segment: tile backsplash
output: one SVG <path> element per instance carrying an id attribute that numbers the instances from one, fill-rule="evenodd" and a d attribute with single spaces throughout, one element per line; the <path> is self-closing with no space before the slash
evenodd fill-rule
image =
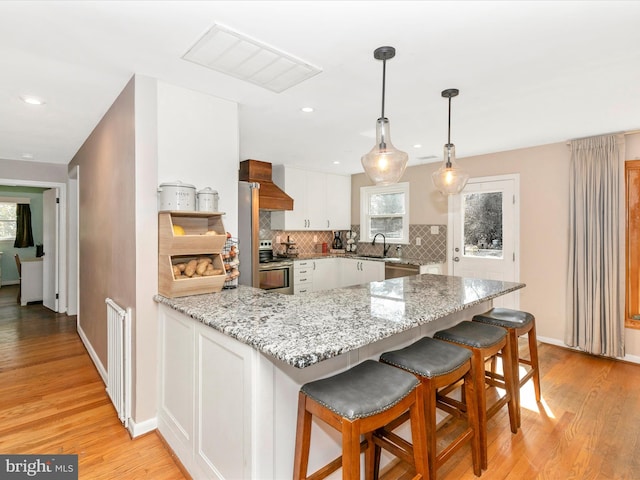
<path id="1" fill-rule="evenodd" d="M 447 225 L 409 225 L 409 232 L 410 244 L 401 246 L 401 256 L 408 258 L 416 258 L 431 262 L 445 263 L 446 259 Z M 260 229 L 259 234 L 259 239 L 272 239 L 275 251 L 280 250 L 280 245 L 276 245 L 276 237 L 280 236 L 282 241 L 286 241 L 288 235 L 297 243 L 299 255 L 316 253 L 316 247 L 315 236 L 318 243 L 326 242 L 330 249 L 334 237 L 331 231 L 291 231 L 271 230 L 271 216 L 269 211 L 261 210 L 259 218 Z M 382 254 L 382 243 L 373 246 L 368 242 L 359 242 L 360 225 L 352 225 L 352 230 L 358 234 L 357 240 L 357 254 Z M 396 245 L 390 242 L 392 246 L 389 250 L 388 256 L 396 256 Z M 346 236 L 344 231 L 340 233 L 342 242 L 346 247 Z M 416 245 L 416 238 L 421 238 L 421 246 Z M 438 233 L 431 233 L 432 227 L 437 227 Z"/>

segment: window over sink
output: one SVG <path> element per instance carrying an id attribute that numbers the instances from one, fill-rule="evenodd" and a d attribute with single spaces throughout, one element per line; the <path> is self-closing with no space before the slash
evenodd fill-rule
<path id="1" fill-rule="evenodd" d="M 374 186 L 360 187 L 360 208 L 361 242 L 372 241 L 375 235 L 379 233 L 384 234 L 387 243 L 402 244 L 409 244 L 409 182 L 383 186 Z"/>

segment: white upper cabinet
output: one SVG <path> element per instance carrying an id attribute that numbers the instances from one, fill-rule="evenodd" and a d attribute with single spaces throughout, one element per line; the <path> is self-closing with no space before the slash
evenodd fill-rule
<path id="1" fill-rule="evenodd" d="M 276 230 L 350 230 L 351 194 L 351 180 L 349 176 L 336 175 L 309 171 L 301 169 L 279 165 L 273 165 L 273 181 L 294 199 L 294 211 L 275 211 L 271 213 L 271 229 Z"/>
<path id="2" fill-rule="evenodd" d="M 308 230 L 307 205 L 308 196 L 307 187 L 307 172 L 296 168 L 286 168 L 280 165 L 272 165 L 272 180 L 294 200 L 294 209 L 291 211 L 275 211 L 271 212 L 271 228 L 274 230 Z"/>
<path id="3" fill-rule="evenodd" d="M 351 176 L 327 174 L 326 189 L 326 203 L 327 229 L 332 230 L 351 230 Z"/>

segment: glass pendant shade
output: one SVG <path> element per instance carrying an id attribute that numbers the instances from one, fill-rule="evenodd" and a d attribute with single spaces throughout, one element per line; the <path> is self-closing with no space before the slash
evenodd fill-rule
<path id="1" fill-rule="evenodd" d="M 432 174 L 432 179 L 435 186 L 439 191 L 446 195 L 454 195 L 460 193 L 464 188 L 469 178 L 468 174 L 456 166 L 455 157 L 455 145 L 451 144 L 445 144 L 444 149 L 444 160 L 439 169 Z"/>
<path id="2" fill-rule="evenodd" d="M 451 142 L 451 98 L 456 96 L 460 93 L 458 89 L 447 89 L 442 92 L 442 97 L 448 98 L 449 109 L 448 114 L 448 137 L 447 142 L 444 146 L 444 156 L 443 163 L 437 171 L 432 174 L 432 180 L 434 185 L 442 194 L 449 195 L 454 195 L 460 193 L 464 188 L 469 178 L 468 174 L 456 166 L 455 157 L 455 146 Z"/>
<path id="3" fill-rule="evenodd" d="M 390 135 L 390 127 L 388 118 L 378 118 L 376 125 L 376 143 L 372 149 L 360 158 L 365 172 L 372 182 L 377 185 L 386 185 L 397 183 L 400 179 L 405 171 L 408 160 L 408 154 L 395 148 L 391 142 Z"/>

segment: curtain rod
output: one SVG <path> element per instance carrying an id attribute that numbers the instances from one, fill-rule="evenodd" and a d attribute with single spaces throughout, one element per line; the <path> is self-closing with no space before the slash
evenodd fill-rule
<path id="1" fill-rule="evenodd" d="M 579 140 L 581 139 L 604 135 L 610 135 L 621 134 L 625 136 L 629 135 L 640 134 L 640 129 L 636 129 L 638 130 L 633 130 L 622 132 L 616 132 L 605 134 L 595 135 L 587 137 L 582 137 L 569 140 L 566 141 L 566 145 L 570 145 L 572 140 Z"/>

